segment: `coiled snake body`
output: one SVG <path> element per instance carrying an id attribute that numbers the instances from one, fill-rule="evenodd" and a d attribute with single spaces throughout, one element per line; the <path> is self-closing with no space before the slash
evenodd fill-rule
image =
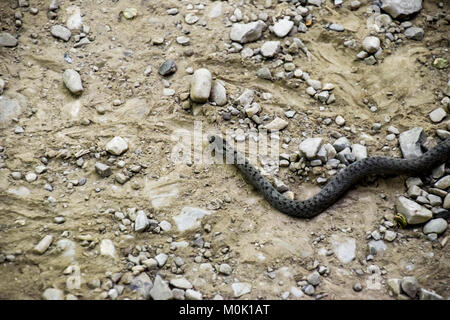
<path id="1" fill-rule="evenodd" d="M 383 157 L 369 157 L 352 163 L 333 177 L 320 192 L 308 199 L 303 201 L 292 200 L 287 198 L 277 191 L 267 179 L 240 153 L 231 146 L 223 139 L 216 135 L 209 136 L 209 142 L 214 145 L 214 150 L 227 154 L 233 159 L 235 164 L 253 186 L 259 190 L 270 204 L 278 210 L 289 215 L 301 218 L 311 218 L 321 213 L 335 202 L 351 187 L 368 175 L 381 174 L 392 174 L 396 175 L 405 174 L 409 175 L 422 174 L 450 160 L 450 138 L 443 141 L 419 157 L 412 159 L 402 159 Z"/>

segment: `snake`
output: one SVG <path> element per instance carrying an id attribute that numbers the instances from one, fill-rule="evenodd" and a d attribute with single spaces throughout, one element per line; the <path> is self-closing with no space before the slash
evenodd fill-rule
<path id="1" fill-rule="evenodd" d="M 225 139 L 218 135 L 209 135 L 208 140 L 215 152 L 219 152 L 226 156 L 227 160 L 232 159 L 233 163 L 252 185 L 261 192 L 264 198 L 275 208 L 283 213 L 294 217 L 307 219 L 315 217 L 324 211 L 337 201 L 348 189 L 354 186 L 364 178 L 371 175 L 412 175 L 423 174 L 450 160 L 450 137 L 444 140 L 418 157 L 405 159 L 378 156 L 368 157 L 359 160 L 352 163 L 333 176 L 329 181 L 318 193 L 307 199 L 302 201 L 289 199 L 279 192 L 273 186 L 248 160 L 245 156 L 232 147 Z"/>

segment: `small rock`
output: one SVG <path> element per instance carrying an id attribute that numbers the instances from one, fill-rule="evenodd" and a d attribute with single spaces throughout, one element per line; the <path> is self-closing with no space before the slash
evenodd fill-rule
<path id="1" fill-rule="evenodd" d="M 126 151 L 128 150 L 128 145 L 126 141 L 121 137 L 120 136 L 116 136 L 108 142 L 105 147 L 106 151 L 114 155 L 118 156 L 122 154 Z"/>
<path id="2" fill-rule="evenodd" d="M 261 21 L 252 22 L 247 24 L 233 24 L 231 28 L 230 35 L 230 39 L 239 43 L 244 44 L 250 42 L 256 41 L 262 36 L 262 32 L 265 27 L 265 23 Z"/>
<path id="3" fill-rule="evenodd" d="M 42 295 L 43 299 L 48 300 L 64 300 L 64 295 L 63 291 L 58 289 L 52 288 L 47 288 Z"/>
<path id="4" fill-rule="evenodd" d="M 142 232 L 146 230 L 150 223 L 144 211 L 143 210 L 139 210 L 137 213 L 137 214 L 135 222 L 135 232 Z"/>
<path id="5" fill-rule="evenodd" d="M 177 71 L 177 67 L 175 61 L 171 59 L 168 59 L 160 66 L 159 71 L 158 71 L 160 75 L 165 76 L 171 75 Z"/>
<path id="6" fill-rule="evenodd" d="M 67 28 L 61 25 L 55 25 L 51 27 L 51 34 L 55 37 L 63 40 L 67 42 L 70 39 L 71 35 L 71 31 Z"/>
<path id="7" fill-rule="evenodd" d="M 362 45 L 363 49 L 370 54 L 377 52 L 380 47 L 380 41 L 378 37 L 373 36 L 369 36 L 363 39 Z"/>
<path id="8" fill-rule="evenodd" d="M 265 128 L 271 132 L 278 131 L 282 130 L 287 127 L 288 123 L 288 122 L 278 117 L 276 117 L 276 118 L 266 125 L 265 124 Z"/>
<path id="9" fill-rule="evenodd" d="M 212 77 L 210 71 L 204 68 L 200 68 L 194 72 L 191 82 L 190 91 L 190 99 L 195 102 L 202 103 L 206 102 L 210 96 L 212 81 Z"/>
<path id="10" fill-rule="evenodd" d="M 51 244 L 53 240 L 53 236 L 49 235 L 47 235 L 33 248 L 34 253 L 42 255 L 48 248 Z"/>
<path id="11" fill-rule="evenodd" d="M 234 297 L 237 298 L 242 296 L 246 294 L 251 292 L 252 287 L 250 283 L 241 282 L 237 282 L 232 284 L 232 288 Z"/>
<path id="12" fill-rule="evenodd" d="M 290 32 L 294 25 L 294 22 L 286 19 L 281 19 L 276 22 L 273 27 L 273 31 L 277 37 L 283 38 L 284 37 Z"/>
<path id="13" fill-rule="evenodd" d="M 433 233 L 440 234 L 444 232 L 447 228 L 448 224 L 446 220 L 442 218 L 436 218 L 438 219 L 433 219 L 428 222 L 424 225 L 423 230 L 424 234 L 428 234 Z"/>
<path id="14" fill-rule="evenodd" d="M 111 175 L 112 174 L 111 167 L 102 163 L 98 162 L 95 165 L 95 169 L 97 173 L 98 174 L 102 177 L 107 177 Z"/>
<path id="15" fill-rule="evenodd" d="M 422 28 L 416 27 L 409 27 L 411 28 L 407 28 L 404 33 L 406 37 L 406 38 L 418 41 L 422 40 L 424 36 L 424 31 Z"/>
<path id="16" fill-rule="evenodd" d="M 69 90 L 72 93 L 76 95 L 80 95 L 83 91 L 84 90 L 82 85 L 81 78 L 78 72 L 72 69 L 68 69 L 64 71 L 63 76 L 63 80 L 65 85 Z"/>
<path id="17" fill-rule="evenodd" d="M 158 275 L 156 275 L 152 289 L 150 291 L 150 296 L 151 296 L 153 300 L 168 300 L 173 298 L 173 295 L 166 281 L 165 281 Z"/>
<path id="18" fill-rule="evenodd" d="M 199 292 L 191 289 L 187 289 L 185 293 L 185 298 L 188 300 L 202 300 L 202 294 Z"/>
<path id="19" fill-rule="evenodd" d="M 9 33 L 5 32 L 1 32 L 0 35 L 0 47 L 13 47 L 17 46 L 18 42 L 16 38 L 14 37 Z"/>
<path id="20" fill-rule="evenodd" d="M 415 298 L 419 288 L 418 283 L 415 277 L 404 277 L 401 282 L 401 289 L 411 298 Z"/>

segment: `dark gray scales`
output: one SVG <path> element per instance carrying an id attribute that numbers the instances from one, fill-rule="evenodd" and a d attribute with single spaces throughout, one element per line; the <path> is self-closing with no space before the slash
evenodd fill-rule
<path id="1" fill-rule="evenodd" d="M 404 174 L 408 175 L 423 174 L 450 160 L 450 139 L 444 140 L 435 147 L 416 159 L 402 159 L 383 157 L 370 157 L 355 162 L 348 166 L 333 177 L 321 191 L 309 199 L 302 201 L 290 200 L 277 191 L 267 179 L 263 177 L 259 171 L 253 166 L 249 162 L 244 156 L 235 150 L 224 140 L 218 136 L 211 136 L 209 139 L 210 143 L 216 144 L 216 150 L 221 148 L 221 152 L 233 154 L 234 163 L 252 185 L 263 194 L 264 198 L 274 207 L 278 210 L 289 215 L 301 218 L 311 218 L 319 214 L 336 202 L 346 191 L 364 178 L 370 175 L 400 175 Z"/>

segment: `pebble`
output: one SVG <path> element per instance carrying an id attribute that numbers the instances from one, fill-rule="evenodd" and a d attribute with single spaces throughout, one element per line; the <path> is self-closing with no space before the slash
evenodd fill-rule
<path id="1" fill-rule="evenodd" d="M 205 215 L 209 215 L 212 213 L 209 211 L 198 208 L 190 207 L 183 207 L 181 213 L 181 214 L 173 217 L 173 219 L 177 225 L 178 231 L 182 232 L 187 230 L 194 229 L 200 227 L 200 221 Z"/>
<path id="2" fill-rule="evenodd" d="M 276 117 L 276 118 L 266 125 L 265 124 L 265 128 L 271 132 L 274 132 L 282 130 L 288 126 L 288 122 L 285 120 L 278 117 Z"/>
<path id="3" fill-rule="evenodd" d="M 421 144 L 426 138 L 423 128 L 419 127 L 416 127 L 409 130 L 402 132 L 399 136 L 399 140 L 400 148 L 405 159 L 410 159 L 418 157 L 422 155 L 423 153 L 421 149 Z"/>
<path id="4" fill-rule="evenodd" d="M 159 74 L 163 76 L 167 76 L 172 74 L 176 72 L 177 71 L 177 67 L 175 61 L 171 59 L 168 59 L 161 65 L 158 71 Z"/>
<path id="5" fill-rule="evenodd" d="M 279 52 L 281 48 L 281 44 L 280 41 L 266 41 L 261 47 L 261 54 L 265 57 L 269 58 L 273 57 Z"/>
<path id="6" fill-rule="evenodd" d="M 407 28 L 404 32 L 404 36 L 405 34 L 406 38 L 418 41 L 422 40 L 424 36 L 424 31 L 422 28 L 416 27 L 409 27 L 411 28 Z"/>
<path id="7" fill-rule="evenodd" d="M 84 90 L 82 85 L 81 78 L 78 72 L 72 69 L 68 69 L 64 71 L 63 76 L 63 81 L 65 85 L 69 90 L 72 93 L 76 95 L 80 95 L 83 91 Z"/>
<path id="8" fill-rule="evenodd" d="M 240 24 L 236 23 L 232 25 L 230 32 L 230 40 L 238 42 L 242 44 L 255 41 L 259 39 L 262 35 L 263 30 L 266 26 L 264 22 L 260 21 L 255 21 L 257 22 L 253 22 L 246 24 Z"/>
<path id="9" fill-rule="evenodd" d="M 299 146 L 299 150 L 309 159 L 313 159 L 317 154 L 323 142 L 322 138 L 308 138 L 301 142 Z"/>
<path id="10" fill-rule="evenodd" d="M 116 136 L 108 142 L 105 147 L 105 150 L 110 153 L 114 155 L 118 156 L 122 154 L 126 151 L 128 150 L 128 146 L 127 142 L 123 138 L 119 136 Z"/>
<path id="11" fill-rule="evenodd" d="M 328 29 L 334 31 L 339 32 L 343 32 L 345 29 L 342 25 L 334 23 L 331 23 L 328 27 Z"/>
<path id="12" fill-rule="evenodd" d="M 98 162 L 95 165 L 95 169 L 97 173 L 98 174 L 102 177 L 107 177 L 111 175 L 112 174 L 111 167 L 102 163 Z"/>
<path id="13" fill-rule="evenodd" d="M 337 258 L 343 263 L 348 263 L 355 259 L 356 241 L 354 238 L 340 236 L 333 234 L 331 238 L 331 243 L 333 251 Z"/>
<path id="14" fill-rule="evenodd" d="M 385 240 L 390 242 L 394 241 L 397 235 L 397 233 L 393 231 L 389 230 L 387 230 L 386 232 L 385 230 L 384 238 Z"/>
<path id="15" fill-rule="evenodd" d="M 237 298 L 242 296 L 246 294 L 251 292 L 252 288 L 251 284 L 250 283 L 240 282 L 236 282 L 231 285 L 233 292 L 234 297 Z"/>
<path id="16" fill-rule="evenodd" d="M 172 285 L 174 287 L 182 289 L 192 289 L 193 287 L 192 285 L 187 279 L 183 278 L 175 278 L 171 280 L 170 281 L 170 285 Z"/>
<path id="17" fill-rule="evenodd" d="M 447 228 L 448 224 L 446 220 L 442 218 L 436 218 L 438 219 L 433 219 L 429 221 L 424 225 L 423 230 L 424 234 L 436 233 L 438 235 L 444 232 Z"/>
<path id="18" fill-rule="evenodd" d="M 37 180 L 37 175 L 34 173 L 29 173 L 25 175 L 25 180 L 28 182 L 33 182 Z"/>
<path id="19" fill-rule="evenodd" d="M 395 278 L 391 278 L 387 280 L 387 283 L 388 285 L 396 296 L 400 294 L 401 292 L 401 279 Z"/>
<path id="20" fill-rule="evenodd" d="M 385 12 L 389 14 L 392 18 L 405 19 L 420 11 L 422 8 L 422 0 L 383 0 L 381 5 L 381 9 Z"/>
<path id="21" fill-rule="evenodd" d="M 294 25 L 294 22 L 286 19 L 281 19 L 276 22 L 273 27 L 273 31 L 277 37 L 283 38 L 284 37 L 291 31 Z"/>
<path id="22" fill-rule="evenodd" d="M 137 213 L 137 215 L 135 221 L 135 232 L 142 232 L 146 230 L 150 223 L 145 212 L 143 210 L 139 210 Z"/>
<path id="23" fill-rule="evenodd" d="M 311 296 L 315 293 L 315 289 L 314 286 L 310 285 L 306 285 L 305 287 L 304 285 L 303 292 L 306 294 L 310 296 Z"/>
<path id="24" fill-rule="evenodd" d="M 307 281 L 308 283 L 314 286 L 315 286 L 319 285 L 321 281 L 321 277 L 319 273 L 320 272 L 315 271 L 314 272 L 309 275 L 308 274 Z"/>
<path id="25" fill-rule="evenodd" d="M 44 292 L 42 296 L 44 300 L 64 300 L 64 295 L 63 291 L 55 288 L 47 288 Z"/>
<path id="26" fill-rule="evenodd" d="M 115 247 L 113 242 L 109 239 L 103 239 L 100 244 L 100 254 L 104 256 L 109 256 L 115 258 Z"/>
<path id="27" fill-rule="evenodd" d="M 67 28 L 61 25 L 55 25 L 51 27 L 51 34 L 55 37 L 63 40 L 67 42 L 70 39 L 71 35 L 71 31 Z"/>
<path id="28" fill-rule="evenodd" d="M 430 118 L 432 122 L 437 123 L 441 122 L 447 115 L 446 111 L 442 108 L 441 107 L 432 111 L 429 115 Z"/>
<path id="29" fill-rule="evenodd" d="M 187 289 L 185 293 L 185 298 L 188 300 L 202 300 L 202 294 L 198 291 L 197 291 L 191 289 Z"/>
<path id="30" fill-rule="evenodd" d="M 369 36 L 363 39 L 362 45 L 363 49 L 370 54 L 376 53 L 380 47 L 380 39 L 377 37 L 373 36 Z"/>
<path id="31" fill-rule="evenodd" d="M 209 70 L 204 68 L 200 68 L 194 72 L 191 82 L 190 91 L 190 99 L 195 102 L 202 103 L 206 102 L 210 95 L 212 83 L 212 76 Z"/>
<path id="32" fill-rule="evenodd" d="M 405 196 L 400 196 L 396 198 L 395 205 L 396 211 L 404 215 L 406 219 L 408 224 L 418 224 L 426 222 L 432 218 L 432 212 L 424 207 L 413 201 L 404 197 Z"/>
<path id="33" fill-rule="evenodd" d="M 357 282 L 359 283 L 355 283 L 353 286 L 353 290 L 356 292 L 360 292 L 362 290 L 362 286 L 361 283 Z"/>
<path id="34" fill-rule="evenodd" d="M 34 253 L 42 255 L 49 247 L 51 244 L 53 240 L 53 236 L 49 235 L 47 235 L 34 247 L 33 251 Z"/>
<path id="35" fill-rule="evenodd" d="M 227 102 L 227 98 L 226 89 L 224 85 L 219 81 L 215 81 L 212 87 L 211 93 L 210 96 L 211 101 L 216 103 L 218 106 L 222 106 L 226 104 Z"/>
<path id="36" fill-rule="evenodd" d="M 259 68 L 257 72 L 257 77 L 261 78 L 262 79 L 268 80 L 272 80 L 272 75 L 270 69 L 266 67 L 261 67 L 263 68 Z"/>
<path id="37" fill-rule="evenodd" d="M 368 244 L 369 253 L 373 255 L 384 252 L 387 248 L 383 240 L 371 240 Z"/>
<path id="38" fill-rule="evenodd" d="M 222 263 L 219 267 L 219 272 L 226 275 L 230 275 L 232 273 L 232 269 L 228 264 L 224 263 Z"/>
<path id="39" fill-rule="evenodd" d="M 411 298 L 415 298 L 417 294 L 419 288 L 418 283 L 415 277 L 411 277 L 407 276 L 409 277 L 404 277 L 401 282 L 401 289 Z"/>
<path id="40" fill-rule="evenodd" d="M 445 190 L 450 187 L 450 175 L 448 175 L 438 180 L 434 185 L 434 187 L 444 190 Z"/>
<path id="41" fill-rule="evenodd" d="M 173 298 L 173 295 L 166 281 L 162 279 L 160 275 L 156 275 L 153 285 L 153 286 L 150 291 L 150 296 L 151 296 L 153 300 L 169 300 Z"/>
<path id="42" fill-rule="evenodd" d="M 173 290 L 172 288 L 173 299 L 178 300 L 185 300 L 185 291 L 181 289 L 175 288 Z"/>

